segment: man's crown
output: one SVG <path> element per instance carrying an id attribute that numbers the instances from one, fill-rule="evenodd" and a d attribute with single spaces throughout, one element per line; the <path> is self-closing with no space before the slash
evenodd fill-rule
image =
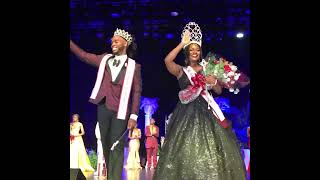
<path id="1" fill-rule="evenodd" d="M 202 35 L 201 30 L 199 26 L 199 25 L 194 22 L 189 22 L 184 28 L 182 32 L 181 37 L 182 38 L 185 32 L 188 31 L 190 32 L 190 42 L 183 47 L 184 48 L 190 44 L 192 43 L 196 43 L 197 44 L 201 47 L 202 41 Z"/>
<path id="2" fill-rule="evenodd" d="M 128 43 L 128 45 L 130 45 L 132 41 L 132 37 L 129 33 L 124 30 L 118 29 L 118 27 L 114 33 L 114 37 L 115 35 L 120 36 L 125 39 Z"/>

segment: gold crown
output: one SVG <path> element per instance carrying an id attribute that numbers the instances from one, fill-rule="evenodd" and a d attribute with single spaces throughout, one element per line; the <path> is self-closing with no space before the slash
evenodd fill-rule
<path id="1" fill-rule="evenodd" d="M 124 30 L 118 29 L 118 27 L 114 33 L 114 37 L 115 35 L 120 36 L 125 39 L 128 43 L 128 45 L 130 45 L 132 41 L 132 37 L 129 33 Z"/>
<path id="2" fill-rule="evenodd" d="M 202 35 L 201 30 L 199 26 L 199 25 L 194 22 L 189 22 L 184 28 L 182 34 L 181 33 L 181 38 L 182 38 L 185 32 L 188 31 L 190 32 L 190 42 L 183 47 L 184 48 L 190 44 L 192 43 L 196 43 L 197 44 L 201 47 L 202 41 Z"/>

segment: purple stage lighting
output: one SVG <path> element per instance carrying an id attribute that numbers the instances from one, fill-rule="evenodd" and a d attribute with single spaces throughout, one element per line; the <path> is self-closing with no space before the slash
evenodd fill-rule
<path id="1" fill-rule="evenodd" d="M 173 16 L 178 16 L 179 14 L 180 13 L 174 11 L 170 13 L 172 17 Z"/>

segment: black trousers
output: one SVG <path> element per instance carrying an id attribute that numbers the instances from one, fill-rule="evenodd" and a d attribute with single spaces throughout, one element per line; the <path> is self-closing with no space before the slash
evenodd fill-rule
<path id="1" fill-rule="evenodd" d="M 98 118 L 100 132 L 104 156 L 106 161 L 107 169 L 107 180 L 122 180 L 122 175 L 124 156 L 124 144 L 127 137 L 123 137 L 119 142 L 119 143 L 112 152 L 110 149 L 112 146 L 125 131 L 127 127 L 128 120 L 121 120 L 117 119 L 117 112 L 107 109 L 104 102 L 101 102 L 98 106 L 97 110 L 98 114 L 97 118 Z"/>

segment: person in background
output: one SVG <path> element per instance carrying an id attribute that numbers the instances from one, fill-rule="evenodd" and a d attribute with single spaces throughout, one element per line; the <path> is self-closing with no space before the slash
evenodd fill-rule
<path id="1" fill-rule="evenodd" d="M 152 117 L 150 120 L 150 125 L 147 126 L 145 130 L 146 141 L 145 145 L 147 154 L 147 165 L 148 169 L 155 168 L 156 168 L 157 164 L 157 160 L 158 144 L 159 130 L 158 126 L 155 125 L 155 121 Z"/>

